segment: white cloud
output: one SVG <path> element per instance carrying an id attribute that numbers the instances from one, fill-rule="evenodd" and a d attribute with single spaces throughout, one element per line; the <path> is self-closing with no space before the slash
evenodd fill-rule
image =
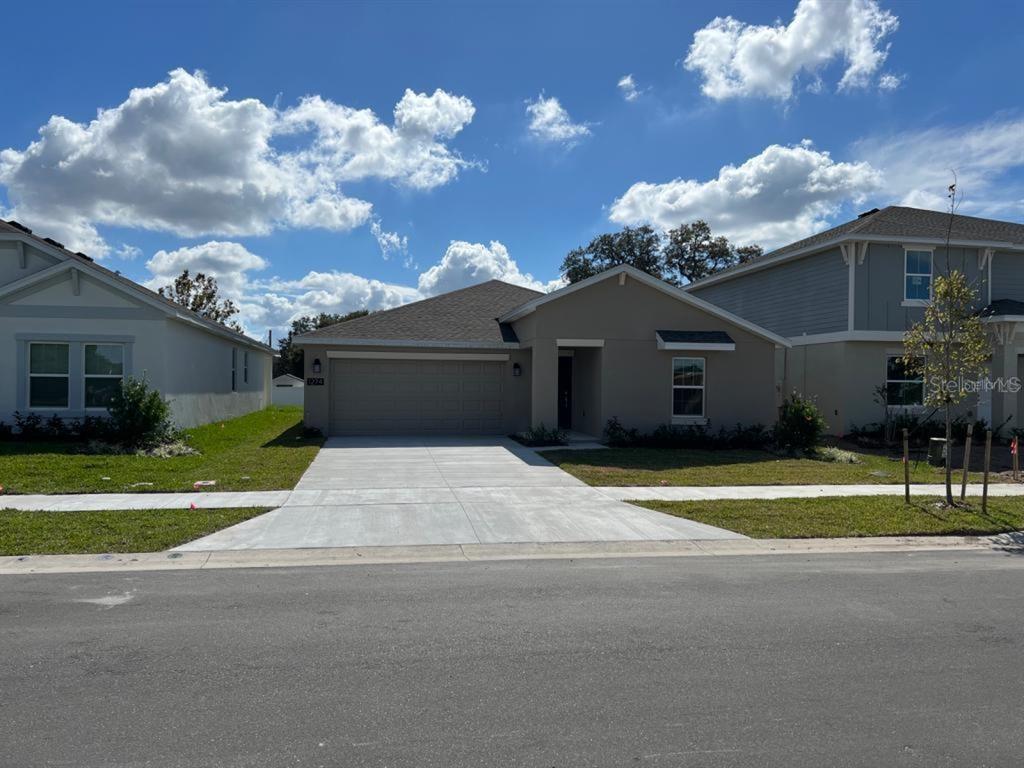
<path id="1" fill-rule="evenodd" d="M 396 255 L 406 255 L 408 251 L 408 236 L 401 236 L 396 232 L 384 231 L 379 221 L 373 221 L 371 224 L 371 232 L 376 240 L 380 249 L 382 257 L 387 260 Z"/>
<path id="2" fill-rule="evenodd" d="M 885 73 L 879 79 L 878 86 L 879 90 L 886 91 L 897 90 L 901 85 L 903 80 L 902 76 L 898 76 L 891 73 Z"/>
<path id="3" fill-rule="evenodd" d="M 536 100 L 527 102 L 526 111 L 530 119 L 528 130 L 533 137 L 540 141 L 571 146 L 592 133 L 586 124 L 573 123 L 568 113 L 556 97 L 544 97 L 542 93 Z"/>
<path id="4" fill-rule="evenodd" d="M 665 183 L 637 182 L 611 205 L 610 220 L 625 225 L 649 223 L 666 230 L 697 219 L 705 219 L 715 232 L 723 234 L 739 244 L 756 243 L 768 248 L 801 238 L 828 226 L 828 220 L 845 201 L 859 202 L 880 186 L 882 174 L 868 162 L 835 162 L 827 152 L 815 150 L 809 140 L 794 146 L 771 145 L 739 166 L 727 165 L 720 169 L 717 177 L 706 181 L 679 178 Z"/>
<path id="5" fill-rule="evenodd" d="M 638 88 L 636 81 L 631 74 L 627 74 L 619 79 L 617 86 L 625 100 L 629 102 L 635 101 L 639 96 L 641 92 Z"/>
<path id="6" fill-rule="evenodd" d="M 341 184 L 374 178 L 417 189 L 428 189 L 451 182 L 469 164 L 445 144 L 471 121 L 475 109 L 468 99 L 438 90 L 429 96 L 407 90 L 395 108 L 393 127 L 382 123 L 370 109 L 357 110 L 313 95 L 283 110 L 254 99 L 228 100 L 225 89 L 210 85 L 202 73 L 175 69 L 163 83 L 132 90 L 125 101 L 83 124 L 56 115 L 39 129 L 39 138 L 24 149 L 0 150 L 0 184 L 6 185 L 10 209 L 7 213 L 75 248 L 102 258 L 111 250 L 97 229 L 105 225 L 171 232 L 182 236 L 266 234 L 279 227 L 320 228 L 343 231 L 365 224 L 371 217 L 372 203 L 345 194 Z"/>
<path id="7" fill-rule="evenodd" d="M 739 97 L 759 96 L 785 100 L 792 96 L 795 82 L 801 74 L 816 78 L 821 69 L 840 59 L 845 67 L 838 85 L 839 91 L 868 85 L 887 57 L 889 46 L 882 41 L 897 29 L 899 21 L 891 12 L 882 9 L 876 0 L 847 0 L 841 3 L 822 0 L 800 0 L 790 23 L 784 27 L 780 21 L 771 26 L 748 24 L 730 16 L 717 18 L 696 32 L 684 64 L 687 69 L 701 74 L 703 94 L 717 100 Z"/>
<path id="8" fill-rule="evenodd" d="M 542 283 L 529 274 L 520 272 L 518 265 L 510 256 L 506 247 L 498 241 L 491 241 L 490 245 L 460 241 L 452 241 L 439 263 L 431 267 L 420 275 L 418 285 L 421 295 L 431 296 L 494 279 L 543 291 L 550 290 L 561 285 L 560 281 Z"/>
<path id="9" fill-rule="evenodd" d="M 295 279 L 277 277 L 258 279 L 251 274 L 268 268 L 266 260 L 250 252 L 239 243 L 215 242 L 158 253 L 146 263 L 153 277 L 145 283 L 155 289 L 170 283 L 184 268 L 216 276 L 223 295 L 233 300 L 240 310 L 238 320 L 251 335 L 261 336 L 271 327 L 278 334 L 285 331 L 293 319 L 322 312 L 344 313 L 360 309 L 381 310 L 395 307 L 444 292 L 495 279 L 544 291 L 552 290 L 563 285 L 561 279 L 544 283 L 522 272 L 501 243 L 494 241 L 487 245 L 453 241 L 439 262 L 420 274 L 417 286 L 389 283 L 343 271 L 311 271 Z"/>
<path id="10" fill-rule="evenodd" d="M 964 194 L 962 212 L 985 216 L 1024 218 L 1024 182 L 1007 177 L 1008 172 L 1024 167 L 1024 117 L 1007 117 L 986 122 L 956 127 L 938 127 L 864 139 L 854 145 L 852 153 L 885 173 L 884 191 L 890 196 L 889 202 L 940 210 L 947 206 L 946 191 L 956 171 L 958 188 Z"/>
<path id="11" fill-rule="evenodd" d="M 160 250 L 145 264 L 153 277 L 146 283 L 155 289 L 169 284 L 187 268 L 193 275 L 199 271 L 217 279 L 219 289 L 226 296 L 236 300 L 242 298 L 248 286 L 248 272 L 264 270 L 268 264 L 265 259 L 249 251 L 241 244 L 234 242 L 211 241 L 200 245 L 185 247 L 170 251 Z"/>
<path id="12" fill-rule="evenodd" d="M 114 255 L 121 260 L 131 261 L 142 255 L 142 250 L 135 246 L 128 244 L 123 244 L 114 251 Z"/>

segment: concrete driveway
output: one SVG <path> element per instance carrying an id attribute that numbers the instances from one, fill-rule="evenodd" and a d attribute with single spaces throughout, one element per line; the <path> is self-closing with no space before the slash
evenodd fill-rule
<path id="1" fill-rule="evenodd" d="M 534 451 L 505 438 L 330 438 L 282 507 L 261 516 L 187 544 L 178 549 L 201 550 L 534 542 L 564 542 L 741 538 L 739 534 L 632 506 L 604 495 L 544 460 Z"/>

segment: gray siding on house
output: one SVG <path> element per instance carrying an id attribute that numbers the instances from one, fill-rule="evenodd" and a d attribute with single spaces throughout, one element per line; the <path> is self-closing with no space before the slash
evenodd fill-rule
<path id="1" fill-rule="evenodd" d="M 903 244 L 882 244 L 872 243 L 863 263 L 856 266 L 854 330 L 863 331 L 889 331 L 900 332 L 922 319 L 924 310 L 916 306 L 904 306 L 905 268 L 905 249 Z M 982 306 L 987 301 L 986 274 L 979 274 L 977 249 L 952 248 L 947 262 L 946 248 L 936 248 L 934 252 L 933 276 L 942 274 L 949 268 L 965 271 L 969 280 L 977 287 Z"/>
<path id="2" fill-rule="evenodd" d="M 785 336 L 795 336 L 844 331 L 848 325 L 848 270 L 837 247 L 815 255 L 756 271 L 705 287 L 694 287 L 693 294 L 761 326 Z"/>
<path id="3" fill-rule="evenodd" d="M 1011 299 L 1024 302 L 1024 254 L 1004 251 L 996 251 L 992 263 L 992 291 L 991 296 L 992 300 L 1005 299 Z"/>

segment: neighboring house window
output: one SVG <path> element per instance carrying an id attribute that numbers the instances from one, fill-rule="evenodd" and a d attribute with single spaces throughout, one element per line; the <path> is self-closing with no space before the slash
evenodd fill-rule
<path id="1" fill-rule="evenodd" d="M 932 251 L 922 250 L 905 250 L 905 301 L 926 302 L 931 299 L 932 267 Z"/>
<path id="2" fill-rule="evenodd" d="M 248 384 L 249 362 L 249 352 L 245 351 L 243 354 L 243 382 Z"/>
<path id="3" fill-rule="evenodd" d="M 65 343 L 34 343 L 29 343 L 29 407 L 41 409 L 67 409 L 69 405 L 69 345 Z"/>
<path id="4" fill-rule="evenodd" d="M 896 407 L 919 406 L 923 405 L 924 391 L 924 382 L 919 363 L 908 367 L 901 356 L 888 356 L 887 361 L 886 386 L 887 405 Z"/>
<path id="5" fill-rule="evenodd" d="M 237 348 L 232 348 L 231 353 L 231 391 L 237 391 Z"/>
<path id="6" fill-rule="evenodd" d="M 120 344 L 84 344 L 84 406 L 88 409 L 98 409 L 107 408 L 114 393 L 120 389 L 124 374 L 124 346 Z"/>
<path id="7" fill-rule="evenodd" d="M 704 416 L 705 404 L 705 360 L 701 358 L 673 358 L 672 399 L 672 417 L 679 417 L 700 418 Z"/>

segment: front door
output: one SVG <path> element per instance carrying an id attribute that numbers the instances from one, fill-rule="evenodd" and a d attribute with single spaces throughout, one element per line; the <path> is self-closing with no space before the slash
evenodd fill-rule
<path id="1" fill-rule="evenodd" d="M 572 388 L 573 358 L 568 356 L 559 357 L 558 378 L 558 428 L 564 430 L 572 429 Z"/>

